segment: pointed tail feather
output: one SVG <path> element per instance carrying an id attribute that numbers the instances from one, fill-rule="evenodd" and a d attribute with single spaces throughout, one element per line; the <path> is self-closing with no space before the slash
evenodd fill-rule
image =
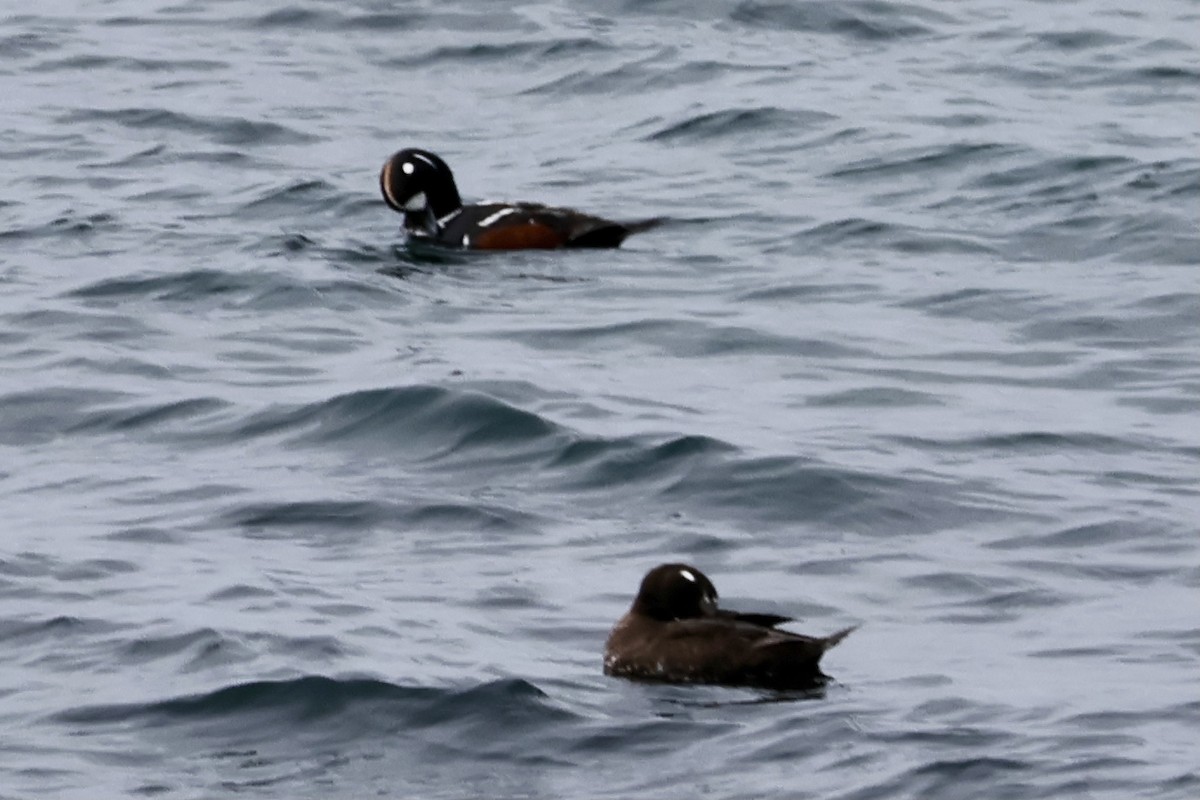
<path id="1" fill-rule="evenodd" d="M 655 218 L 629 222 L 610 222 L 602 220 L 589 220 L 587 224 L 593 227 L 584 227 L 571 233 L 565 245 L 569 247 L 586 248 L 610 248 L 617 247 L 630 235 L 655 227 L 663 222 L 666 218 Z"/>
<path id="2" fill-rule="evenodd" d="M 858 624 L 841 630 L 823 639 L 824 647 L 826 651 L 837 645 L 847 636 L 858 628 Z"/>
<path id="3" fill-rule="evenodd" d="M 646 219 L 631 221 L 623 221 L 619 223 L 629 234 L 645 231 L 659 226 L 667 221 L 667 217 L 655 217 Z"/>

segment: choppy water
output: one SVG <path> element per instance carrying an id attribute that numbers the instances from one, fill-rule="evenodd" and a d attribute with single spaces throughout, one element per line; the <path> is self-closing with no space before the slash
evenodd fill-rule
<path id="1" fill-rule="evenodd" d="M 183 2 L 44 3 L 0 15 L 0 652 L 0 797 L 260 797 L 1193 798 L 1200 795 L 1200 424 L 1200 7 L 1194 2 L 575 2 L 571 3 Z M 825 660 L 836 682 L 815 698 L 627 683 L 600 675 L 601 643 L 649 566 L 679 558 L 706 569 L 731 605 L 798 616 L 802 632 L 863 626 Z M 673 222 L 612 252 L 429 257 L 408 252 L 374 185 L 382 159 L 401 146 L 428 146 L 452 163 L 465 196 L 542 200 L 627 218 L 667 214 Z"/>

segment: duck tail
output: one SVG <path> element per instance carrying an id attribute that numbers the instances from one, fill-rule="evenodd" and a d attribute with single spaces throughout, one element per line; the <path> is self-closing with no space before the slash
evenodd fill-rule
<path id="1" fill-rule="evenodd" d="M 828 650 L 840 643 L 843 639 L 858 628 L 858 624 L 841 630 L 833 634 L 823 638 L 824 650 Z"/>
<path id="2" fill-rule="evenodd" d="M 580 248 L 617 248 L 628 236 L 657 226 L 664 222 L 666 218 L 653 218 L 629 222 L 614 222 L 596 219 L 590 219 L 587 226 L 571 235 L 565 246 Z"/>
<path id="3" fill-rule="evenodd" d="M 641 232 L 657 227 L 663 224 L 667 221 L 667 217 L 656 217 L 647 219 L 628 221 L 623 221 L 619 223 L 629 234 Z"/>

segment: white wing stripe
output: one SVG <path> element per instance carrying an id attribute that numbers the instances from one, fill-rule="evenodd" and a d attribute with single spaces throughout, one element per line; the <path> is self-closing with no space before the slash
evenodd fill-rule
<path id="1" fill-rule="evenodd" d="M 486 228 L 505 216 L 516 213 L 516 209 L 511 207 L 507 207 L 501 209 L 486 217 L 478 223 L 480 228 Z"/>

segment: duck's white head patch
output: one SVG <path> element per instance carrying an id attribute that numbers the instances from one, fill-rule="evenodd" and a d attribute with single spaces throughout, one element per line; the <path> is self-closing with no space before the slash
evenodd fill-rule
<path id="1" fill-rule="evenodd" d="M 407 211 L 420 211 L 425 209 L 427 205 L 426 193 L 422 192 L 411 197 L 404 203 L 403 208 Z"/>
<path id="2" fill-rule="evenodd" d="M 413 174 L 415 168 L 412 162 L 406 161 L 401 165 L 401 169 L 404 174 L 409 175 Z"/>
<path id="3" fill-rule="evenodd" d="M 681 569 L 680 574 L 683 578 L 693 583 L 697 582 L 696 576 L 690 571 L 686 569 Z"/>

